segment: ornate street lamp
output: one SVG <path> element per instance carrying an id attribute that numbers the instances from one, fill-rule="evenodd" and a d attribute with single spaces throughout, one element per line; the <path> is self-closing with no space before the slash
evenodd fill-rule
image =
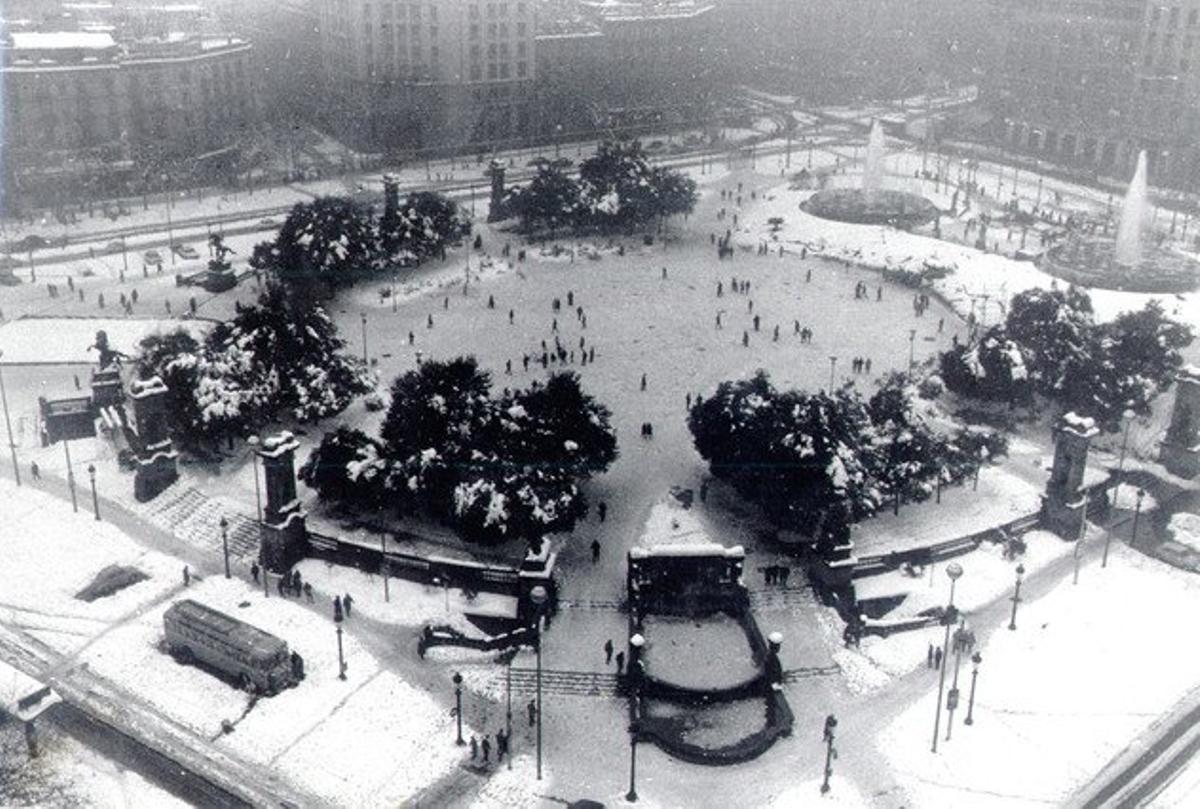
<path id="1" fill-rule="evenodd" d="M 1015 585 L 1014 594 L 1011 598 L 1012 604 L 1012 608 L 1010 620 L 1008 627 L 1009 631 L 1017 629 L 1015 621 L 1017 613 L 1018 604 L 1020 603 L 1020 590 L 1023 576 L 1025 572 L 1025 568 L 1022 564 L 1018 564 L 1015 571 Z"/>
<path id="2" fill-rule="evenodd" d="M 94 517 L 96 521 L 100 521 L 101 518 L 99 513 L 98 498 L 96 483 L 96 469 L 94 465 L 89 463 L 87 470 L 89 475 L 93 499 Z"/>
<path id="3" fill-rule="evenodd" d="M 964 723 L 969 726 L 973 724 L 973 706 L 975 698 L 976 684 L 979 670 L 979 666 L 982 660 L 981 652 L 975 651 L 971 658 L 973 665 L 972 677 L 967 717 L 965 718 Z"/>
<path id="4" fill-rule="evenodd" d="M 542 715 L 543 711 L 542 698 L 542 623 L 544 606 L 548 600 L 548 593 L 545 587 L 537 584 L 530 592 L 530 599 L 535 608 L 536 631 L 535 636 L 536 663 L 536 780 L 542 780 L 542 732 L 543 726 Z"/>
<path id="5" fill-rule="evenodd" d="M 456 745 L 461 746 L 465 744 L 463 737 L 462 726 L 462 685 L 463 679 L 461 673 L 455 672 L 452 677 L 452 681 L 455 689 L 456 707 L 455 713 L 457 722 L 457 732 Z"/>
<path id="6" fill-rule="evenodd" d="M 227 532 L 228 526 L 228 521 L 223 515 L 219 521 L 219 525 L 221 533 L 222 545 L 224 561 L 224 570 L 226 579 L 230 579 L 231 575 L 229 559 L 229 553 Z"/>

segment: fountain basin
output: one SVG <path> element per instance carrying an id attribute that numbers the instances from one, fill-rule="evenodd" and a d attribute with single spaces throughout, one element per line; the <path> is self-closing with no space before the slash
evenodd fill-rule
<path id="1" fill-rule="evenodd" d="M 801 208 L 808 213 L 825 219 L 859 224 L 890 225 L 901 228 L 912 228 L 932 221 L 937 218 L 940 212 L 934 204 L 924 197 L 908 192 L 882 189 L 870 190 L 841 188 L 819 190 L 802 204 Z"/>
<path id="2" fill-rule="evenodd" d="M 1179 293 L 1192 291 L 1200 287 L 1200 263 L 1186 255 L 1165 249 L 1145 246 L 1141 249 L 1142 260 L 1136 265 L 1124 264 L 1116 260 L 1116 241 L 1101 237 L 1077 237 L 1051 247 L 1037 262 L 1039 269 L 1078 286 L 1144 293 Z"/>

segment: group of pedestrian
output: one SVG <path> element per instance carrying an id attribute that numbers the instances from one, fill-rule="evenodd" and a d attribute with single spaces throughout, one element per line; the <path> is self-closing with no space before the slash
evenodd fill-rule
<path id="1" fill-rule="evenodd" d="M 778 585 L 782 587 L 787 587 L 791 571 L 791 567 L 780 565 L 771 565 L 760 568 L 766 585 Z"/>
<path id="2" fill-rule="evenodd" d="M 644 439 L 653 439 L 653 426 L 651 422 L 643 422 L 641 426 L 641 437 Z"/>
<path id="3" fill-rule="evenodd" d="M 484 735 L 481 742 L 473 734 L 469 741 L 472 761 L 480 760 L 485 765 L 490 763 L 490 757 L 493 746 L 488 736 Z M 496 762 L 500 763 L 509 751 L 509 737 L 502 728 L 495 733 Z"/>
<path id="4" fill-rule="evenodd" d="M 854 357 L 852 361 L 852 373 L 865 373 L 869 374 L 871 371 L 871 358 Z"/>
<path id="5" fill-rule="evenodd" d="M 915 293 L 913 300 L 913 308 L 916 316 L 923 316 L 925 312 L 930 306 L 931 300 L 927 293 Z M 939 323 L 939 332 L 942 326 Z"/>
<path id="6" fill-rule="evenodd" d="M 624 669 L 626 657 L 624 651 L 617 651 L 614 657 L 614 648 L 613 641 L 609 638 L 602 647 L 605 654 L 605 665 L 611 665 L 615 659 L 617 670 L 617 674 L 620 675 L 624 673 Z"/>
<path id="7" fill-rule="evenodd" d="M 854 295 L 856 300 L 869 299 L 869 285 L 864 281 L 859 281 L 855 284 Z M 876 301 L 882 301 L 882 285 L 878 285 L 876 291 Z"/>
<path id="8" fill-rule="evenodd" d="M 941 646 L 935 646 L 931 643 L 928 647 L 927 656 L 927 668 L 935 670 L 940 670 L 942 663 L 944 654 Z"/>

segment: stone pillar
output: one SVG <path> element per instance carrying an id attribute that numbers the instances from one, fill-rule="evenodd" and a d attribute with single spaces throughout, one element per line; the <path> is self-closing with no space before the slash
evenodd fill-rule
<path id="1" fill-rule="evenodd" d="M 535 587 L 540 585 L 545 588 L 550 597 L 547 608 L 555 603 L 557 599 L 556 587 L 552 575 L 556 560 L 556 554 L 550 551 L 549 541 L 543 541 L 539 550 L 535 552 L 531 550 L 527 552 L 518 572 L 517 579 L 518 588 L 517 621 L 523 625 L 531 624 L 536 614 L 536 608 L 529 595 Z"/>
<path id="2" fill-rule="evenodd" d="M 103 408 L 120 404 L 125 399 L 119 371 L 111 366 L 107 368 L 91 373 L 91 386 L 93 406 L 98 410 Z"/>
<path id="3" fill-rule="evenodd" d="M 261 549 L 260 553 L 261 563 L 265 569 L 275 573 L 283 573 L 307 554 L 306 512 L 302 509 L 297 496 L 294 462 L 295 452 L 299 445 L 292 433 L 285 431 L 277 435 L 266 438 L 257 452 L 262 461 L 266 499 L 260 531 Z"/>
<path id="4" fill-rule="evenodd" d="M 397 214 L 399 209 L 399 177 L 391 173 L 383 174 L 384 200 L 384 214 L 385 220 L 389 215 L 393 216 Z"/>
<path id="5" fill-rule="evenodd" d="M 491 180 L 491 189 L 488 221 L 493 222 L 503 218 L 505 186 L 505 167 L 502 161 L 493 160 L 487 172 Z"/>
<path id="6" fill-rule="evenodd" d="M 1171 420 L 1160 450 L 1160 460 L 1170 473 L 1186 478 L 1195 478 L 1200 472 L 1200 366 L 1187 366 L 1176 376 L 1176 391 Z"/>
<path id="7" fill-rule="evenodd" d="M 1080 417 L 1074 413 L 1067 413 L 1061 420 L 1055 431 L 1056 439 L 1054 461 L 1046 491 L 1042 496 L 1041 526 L 1070 541 L 1078 537 L 1087 504 L 1083 489 L 1083 480 L 1091 441 L 1099 432 L 1092 419 Z"/>
<path id="8" fill-rule="evenodd" d="M 177 458 L 169 435 L 167 418 L 168 404 L 166 398 L 168 389 L 158 376 L 145 380 L 136 380 L 130 384 L 130 396 L 133 406 L 138 439 L 137 454 L 137 466 L 135 472 L 135 498 L 140 502 L 145 502 L 155 497 L 178 479 Z"/>

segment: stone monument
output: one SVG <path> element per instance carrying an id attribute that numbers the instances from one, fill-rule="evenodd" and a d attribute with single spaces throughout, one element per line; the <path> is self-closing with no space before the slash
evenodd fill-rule
<path id="1" fill-rule="evenodd" d="M 1042 496 L 1041 526 L 1066 539 L 1075 539 L 1079 536 L 1087 504 L 1083 483 L 1090 443 L 1099 432 L 1093 420 L 1071 412 L 1064 415 L 1055 430 L 1055 454 L 1052 468 L 1046 491 Z"/>
<path id="2" fill-rule="evenodd" d="M 306 513 L 301 507 L 297 494 L 294 460 L 299 444 L 291 432 L 283 431 L 277 435 L 266 438 L 257 452 L 263 463 L 266 499 L 260 531 L 261 545 L 261 562 L 264 568 L 275 573 L 283 573 L 307 554 Z"/>
<path id="3" fill-rule="evenodd" d="M 1181 370 L 1176 379 L 1176 393 L 1171 419 L 1160 452 L 1160 460 L 1169 472 L 1184 478 L 1195 478 L 1200 472 L 1200 367 L 1190 365 Z"/>
<path id="4" fill-rule="evenodd" d="M 158 376 L 143 380 L 136 380 L 131 383 L 129 397 L 132 401 L 138 437 L 137 458 L 135 470 L 135 498 L 140 502 L 145 502 L 155 497 L 178 479 L 177 464 L 177 453 L 174 449 L 168 432 L 167 413 L 169 407 L 166 396 L 168 389 Z"/>

